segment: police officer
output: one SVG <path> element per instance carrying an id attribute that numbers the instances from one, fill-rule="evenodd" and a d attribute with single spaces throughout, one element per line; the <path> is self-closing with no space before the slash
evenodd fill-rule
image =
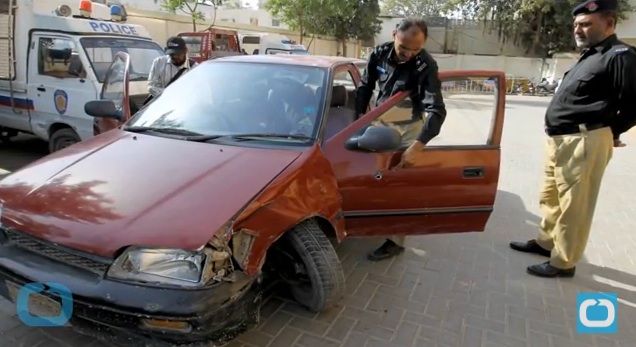
<path id="1" fill-rule="evenodd" d="M 403 167 L 412 164 L 413 154 L 420 150 L 433 138 L 438 135 L 446 114 L 445 107 L 442 96 L 437 63 L 429 53 L 423 48 L 427 38 L 428 32 L 426 23 L 419 19 L 408 18 L 399 23 L 393 33 L 394 40 L 377 46 L 370 55 L 361 84 L 357 91 L 356 104 L 356 115 L 365 114 L 377 83 L 379 90 L 375 103 L 377 105 L 383 102 L 396 93 L 408 90 L 413 104 L 412 111 L 412 119 L 405 122 L 383 123 L 396 129 L 401 133 L 404 144 L 408 147 L 403 154 L 398 167 Z M 389 239 L 380 247 L 368 255 L 369 259 L 375 261 L 395 256 L 403 251 L 403 236 Z"/>
<path id="2" fill-rule="evenodd" d="M 619 137 L 636 123 L 636 49 L 618 40 L 615 33 L 617 0 L 588 0 L 573 8 L 574 24 L 574 34 L 577 46 L 582 49 L 579 61 L 565 76 L 546 113 L 545 122 L 546 132 L 548 136 L 544 183 L 540 198 L 540 204 L 544 215 L 538 236 L 527 242 L 512 242 L 509 246 L 519 251 L 539 254 L 551 258 L 547 262 L 531 266 L 527 269 L 530 274 L 543 277 L 573 277 L 575 272 L 575 265 L 583 255 L 590 229 L 603 174 L 615 148 L 624 146 Z"/>

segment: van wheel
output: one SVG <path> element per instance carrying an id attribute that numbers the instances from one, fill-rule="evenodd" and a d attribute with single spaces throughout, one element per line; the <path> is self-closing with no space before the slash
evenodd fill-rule
<path id="1" fill-rule="evenodd" d="M 1 128 L 0 126 L 0 143 L 8 143 L 10 142 L 12 137 L 14 137 L 18 135 L 18 133 L 17 131 L 4 128 Z"/>
<path id="2" fill-rule="evenodd" d="M 331 243 L 315 221 L 307 221 L 297 226 L 284 237 L 287 244 L 280 248 L 285 252 L 284 257 L 289 260 L 282 275 L 291 286 L 292 295 L 299 303 L 314 312 L 322 311 L 341 299 L 344 292 L 345 282 L 343 270 L 337 254 Z"/>
<path id="3" fill-rule="evenodd" d="M 81 140 L 77 134 L 73 129 L 67 128 L 62 128 L 54 131 L 49 140 L 49 151 L 52 153 L 58 151 L 71 145 L 80 142 Z"/>

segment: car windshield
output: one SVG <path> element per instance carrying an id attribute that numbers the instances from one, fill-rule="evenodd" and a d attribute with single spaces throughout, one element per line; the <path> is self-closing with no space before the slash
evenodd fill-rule
<path id="1" fill-rule="evenodd" d="M 122 52 L 128 53 L 130 57 L 130 81 L 143 81 L 147 80 L 154 59 L 164 54 L 162 48 L 157 44 L 151 41 L 124 38 L 102 37 L 81 38 L 81 43 L 88 57 L 99 82 L 103 83 L 108 69 L 117 53 Z"/>
<path id="2" fill-rule="evenodd" d="M 319 68 L 277 64 L 224 62 L 220 61 L 208 61 L 196 67 L 164 90 L 163 94 L 135 115 L 127 125 L 131 128 L 173 129 L 185 134 L 189 133 L 207 136 L 227 136 L 248 134 L 277 135 L 275 141 L 280 142 L 297 142 L 304 136 L 306 142 L 315 138 L 322 108 L 326 70 Z M 261 136 L 261 140 L 274 141 L 274 136 L 268 139 Z"/>

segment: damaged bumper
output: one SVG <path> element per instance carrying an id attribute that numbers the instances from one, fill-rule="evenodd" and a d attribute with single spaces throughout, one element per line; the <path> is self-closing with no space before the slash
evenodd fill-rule
<path id="1" fill-rule="evenodd" d="M 235 272 L 232 282 L 222 282 L 201 288 L 192 289 L 145 286 L 108 279 L 98 273 L 63 262 L 25 248 L 3 239 L 0 234 L 0 295 L 15 303 L 16 288 L 32 282 L 46 283 L 50 282 L 62 284 L 72 291 L 73 299 L 73 314 L 70 321 L 71 325 L 95 325 L 150 337 L 158 337 L 165 340 L 194 341 L 205 339 L 222 340 L 257 322 L 260 303 L 260 292 L 256 278 L 247 276 L 241 272 Z M 48 295 L 44 291 L 43 295 L 55 301 L 60 301 L 57 297 Z"/>

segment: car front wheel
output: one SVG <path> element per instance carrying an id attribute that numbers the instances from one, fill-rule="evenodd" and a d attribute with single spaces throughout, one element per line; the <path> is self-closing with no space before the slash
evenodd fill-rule
<path id="1" fill-rule="evenodd" d="M 292 294 L 299 303 L 314 312 L 319 312 L 334 304 L 343 296 L 345 285 L 344 275 L 340 261 L 331 243 L 319 226 L 315 221 L 306 221 L 296 227 L 285 235 L 281 249 L 286 259 L 285 271 L 281 274 L 286 282 L 290 284 Z"/>

